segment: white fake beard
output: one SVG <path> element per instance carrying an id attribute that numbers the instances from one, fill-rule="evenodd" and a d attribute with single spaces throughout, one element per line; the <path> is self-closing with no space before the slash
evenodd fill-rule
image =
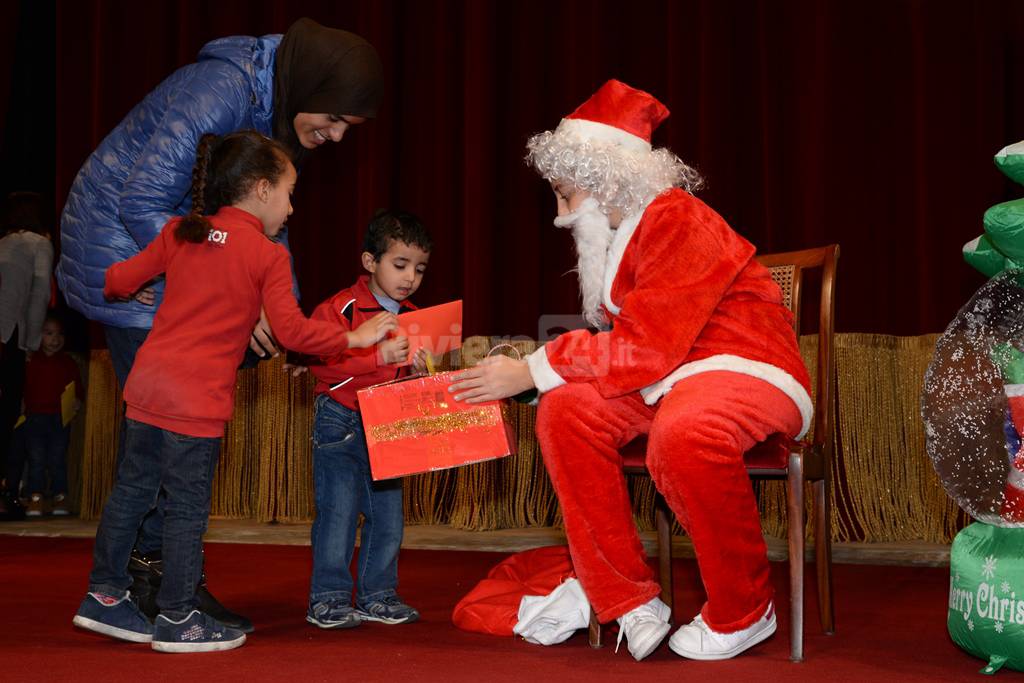
<path id="1" fill-rule="evenodd" d="M 558 227 L 571 227 L 578 257 L 578 264 L 575 270 L 578 275 L 582 298 L 583 316 L 587 322 L 599 328 L 607 327 L 606 316 L 601 306 L 603 285 L 608 252 L 614 233 L 607 216 L 601 212 L 597 201 L 593 198 L 586 198 L 575 212 L 554 219 L 554 225 Z"/>

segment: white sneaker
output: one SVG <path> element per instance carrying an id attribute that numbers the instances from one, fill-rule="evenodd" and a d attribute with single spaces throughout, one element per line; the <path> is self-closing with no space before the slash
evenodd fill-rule
<path id="1" fill-rule="evenodd" d="M 690 624 L 682 626 L 671 638 L 669 644 L 670 649 L 680 656 L 697 660 L 721 660 L 731 658 L 770 637 L 776 630 L 776 617 L 773 603 L 770 603 L 766 612 L 758 621 L 745 629 L 730 633 L 720 633 L 713 630 L 705 623 L 699 614 Z"/>
<path id="2" fill-rule="evenodd" d="M 633 609 L 617 619 L 620 627 L 615 651 L 617 652 L 622 639 L 625 636 L 629 650 L 635 660 L 640 661 L 654 651 L 662 641 L 670 629 L 669 620 L 671 616 L 671 611 L 668 606 L 656 597 L 645 604 Z"/>

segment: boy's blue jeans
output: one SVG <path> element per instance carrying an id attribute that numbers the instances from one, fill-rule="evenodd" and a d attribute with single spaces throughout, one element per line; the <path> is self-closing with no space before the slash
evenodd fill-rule
<path id="1" fill-rule="evenodd" d="M 67 480 L 66 455 L 69 439 L 70 426 L 64 426 L 61 414 L 28 414 L 25 423 L 21 428 L 25 430 L 29 465 L 28 493 L 46 493 L 46 473 L 50 476 L 50 494 L 67 494 L 68 490 Z"/>
<path id="2" fill-rule="evenodd" d="M 89 578 L 89 591 L 120 597 L 133 584 L 127 568 L 141 520 L 153 507 L 162 487 L 166 495 L 163 532 L 163 575 L 157 602 L 162 614 L 174 620 L 185 618 L 197 604 L 196 591 L 202 572 L 202 537 L 207 528 L 213 478 L 220 451 L 220 438 L 193 437 L 172 432 L 128 418 L 125 422 L 126 444 L 114 487 L 104 507 L 96 538 L 92 571 Z"/>
<path id="3" fill-rule="evenodd" d="M 323 395 L 316 396 L 313 435 L 313 460 L 316 512 L 311 534 L 313 557 L 310 604 L 332 599 L 351 600 L 354 584 L 358 583 L 357 604 L 362 605 L 396 594 L 397 585 L 397 562 L 404 529 L 402 483 L 401 479 L 374 482 L 371 475 L 365 436 L 360 414 Z M 350 568 L 354 551 L 356 530 L 360 512 L 363 516 L 358 563 L 358 580 L 354 581 Z"/>

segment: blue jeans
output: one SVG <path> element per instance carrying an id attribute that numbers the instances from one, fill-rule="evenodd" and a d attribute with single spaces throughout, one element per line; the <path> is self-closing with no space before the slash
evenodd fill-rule
<path id="1" fill-rule="evenodd" d="M 69 441 L 70 427 L 63 425 L 61 414 L 31 414 L 26 416 L 26 421 L 21 428 L 25 430 L 29 463 L 28 493 L 44 493 L 46 489 L 46 474 L 49 473 L 50 481 L 49 492 L 53 495 L 67 493 L 66 454 Z"/>
<path id="2" fill-rule="evenodd" d="M 404 529 L 402 480 L 374 482 L 371 475 L 366 442 L 360 415 L 323 394 L 316 397 L 313 436 L 313 460 L 316 514 L 311 533 L 313 556 L 310 603 L 331 599 L 352 600 L 354 581 L 350 570 L 359 515 L 364 517 L 360 540 L 357 604 L 361 605 L 396 594 L 397 582 L 397 562 Z"/>
<path id="3" fill-rule="evenodd" d="M 183 618 L 197 605 L 196 590 L 202 571 L 202 537 L 207 529 L 214 473 L 219 456 L 221 439 L 187 436 L 128 419 L 125 430 L 126 441 L 124 457 L 119 466 L 114 488 L 104 507 L 94 546 L 93 568 L 89 578 L 89 591 L 121 596 L 133 584 L 127 568 L 141 520 L 153 508 L 162 488 L 165 494 L 163 553 L 163 575 L 157 602 L 162 614 L 176 620 Z"/>
<path id="4" fill-rule="evenodd" d="M 136 354 L 148 335 L 150 329 L 140 328 L 122 328 L 106 325 L 104 329 L 114 371 L 119 385 L 122 391 L 133 364 Z M 163 534 L 163 507 L 165 496 L 160 496 L 152 512 L 146 515 L 138 532 L 136 547 L 142 555 L 149 555 L 161 549 Z M 126 441 L 125 420 L 121 424 L 120 436 L 115 466 L 119 468 L 124 456 L 124 449 Z"/>

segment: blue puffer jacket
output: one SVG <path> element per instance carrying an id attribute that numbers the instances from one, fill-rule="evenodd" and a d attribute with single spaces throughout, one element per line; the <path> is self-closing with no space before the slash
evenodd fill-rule
<path id="1" fill-rule="evenodd" d="M 55 274 L 69 304 L 90 319 L 117 327 L 151 328 L 156 307 L 134 302 L 110 302 L 103 298 L 104 274 L 109 265 L 139 253 L 160 231 L 171 217 L 188 213 L 191 203 L 189 192 L 198 139 L 206 132 L 223 134 L 251 127 L 270 137 L 272 124 L 274 58 L 282 35 L 271 35 L 258 38 L 237 36 L 214 40 L 203 47 L 196 63 L 178 69 L 131 111 L 86 160 L 70 190 L 61 220 L 61 257 Z M 158 306 L 164 289 L 161 281 L 155 285 Z"/>

